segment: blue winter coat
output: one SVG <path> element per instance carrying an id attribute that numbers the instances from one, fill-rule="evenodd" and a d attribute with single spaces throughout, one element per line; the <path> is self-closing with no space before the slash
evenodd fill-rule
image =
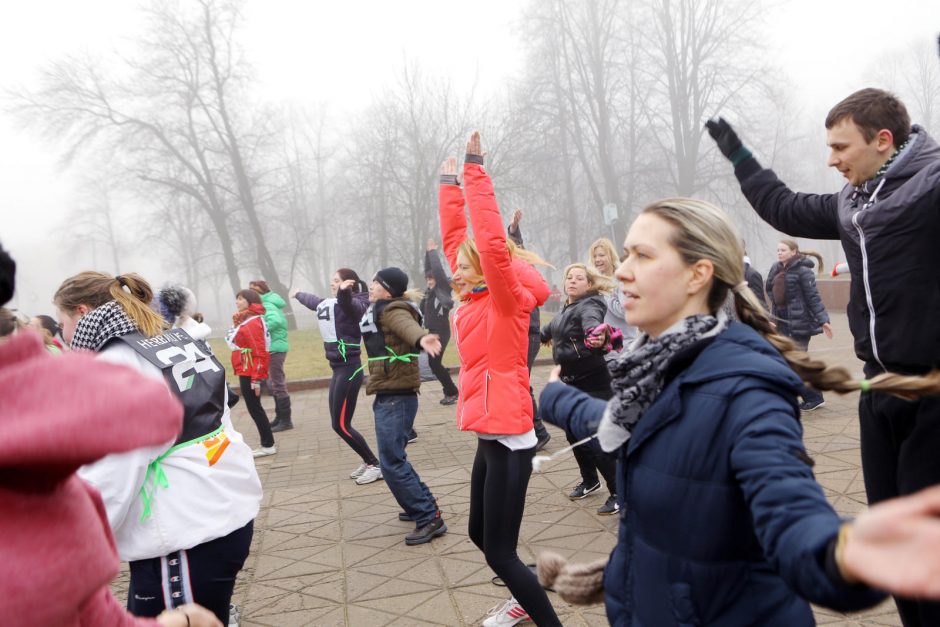
<path id="1" fill-rule="evenodd" d="M 878 603 L 885 595 L 864 586 L 848 586 L 827 574 L 824 556 L 829 543 L 836 537 L 840 522 L 805 461 L 796 398 L 799 380 L 782 358 L 754 329 L 734 322 L 687 364 L 682 365 L 636 426 L 631 438 L 619 449 L 617 497 L 621 504 L 619 538 L 606 569 L 604 580 L 607 613 L 610 624 L 652 627 L 699 625 L 790 627 L 815 624 L 808 600 L 841 611 L 858 610 Z M 606 404 L 558 382 L 547 385 L 540 398 L 541 418 L 571 431 L 579 439 L 595 432 Z"/>
<path id="2" fill-rule="evenodd" d="M 831 322 L 817 288 L 814 269 L 816 265 L 810 258 L 803 256 L 786 267 L 778 261 L 769 270 L 766 286 L 772 313 L 776 319 L 781 333 L 790 337 L 808 337 L 822 333 L 822 324 Z M 776 303 L 773 292 L 773 283 L 779 272 L 785 272 L 786 303 Z"/>

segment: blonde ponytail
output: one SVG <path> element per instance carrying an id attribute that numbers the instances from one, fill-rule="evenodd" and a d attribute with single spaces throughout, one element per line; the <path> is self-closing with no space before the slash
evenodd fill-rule
<path id="1" fill-rule="evenodd" d="M 81 304 L 94 310 L 112 300 L 117 302 L 135 323 L 142 334 L 151 338 L 161 333 L 167 327 L 162 317 L 149 307 L 154 294 L 148 282 L 142 277 L 134 272 L 113 277 L 100 272 L 86 271 L 65 280 L 54 294 L 53 302 L 57 307 L 72 314 Z"/>

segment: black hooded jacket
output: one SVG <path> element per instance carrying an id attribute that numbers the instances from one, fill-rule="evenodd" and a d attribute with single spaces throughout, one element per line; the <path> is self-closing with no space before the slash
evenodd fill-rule
<path id="1" fill-rule="evenodd" d="M 746 159 L 734 169 L 745 196 L 761 217 L 775 228 L 792 236 L 820 239 L 840 239 L 851 274 L 850 300 L 847 311 L 857 356 L 865 362 L 868 376 L 885 369 L 902 373 L 921 373 L 940 364 L 940 244 L 940 148 L 921 126 L 915 125 L 908 145 L 884 174 L 856 187 L 847 184 L 839 194 L 808 194 L 791 191 L 770 169 L 763 169 L 754 158 Z"/>
<path id="2" fill-rule="evenodd" d="M 586 335 L 593 329 L 603 323 L 607 308 L 604 297 L 598 294 L 593 294 L 581 298 L 573 303 L 565 305 L 561 312 L 549 323 L 542 328 L 541 335 L 542 343 L 552 339 L 552 349 L 553 361 L 565 368 L 580 360 L 592 358 L 601 358 L 600 364 L 603 365 L 603 349 L 588 347 L 584 342 Z"/>

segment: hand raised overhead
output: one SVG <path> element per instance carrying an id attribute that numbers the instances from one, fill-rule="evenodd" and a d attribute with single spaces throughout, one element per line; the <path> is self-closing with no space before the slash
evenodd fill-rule
<path id="1" fill-rule="evenodd" d="M 474 131 L 470 138 L 467 145 L 466 154 L 469 155 L 482 156 L 484 155 L 481 144 L 481 137 L 479 131 Z"/>

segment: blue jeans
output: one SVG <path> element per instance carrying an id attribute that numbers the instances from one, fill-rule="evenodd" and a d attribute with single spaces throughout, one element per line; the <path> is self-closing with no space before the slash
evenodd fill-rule
<path id="1" fill-rule="evenodd" d="M 430 523 L 436 516 L 437 508 L 434 498 L 427 486 L 422 482 L 407 458 L 405 450 L 409 433 L 413 427 L 418 405 L 417 394 L 377 394 L 373 404 L 374 418 L 380 465 L 385 482 L 399 504 L 415 521 L 418 528 Z"/>

